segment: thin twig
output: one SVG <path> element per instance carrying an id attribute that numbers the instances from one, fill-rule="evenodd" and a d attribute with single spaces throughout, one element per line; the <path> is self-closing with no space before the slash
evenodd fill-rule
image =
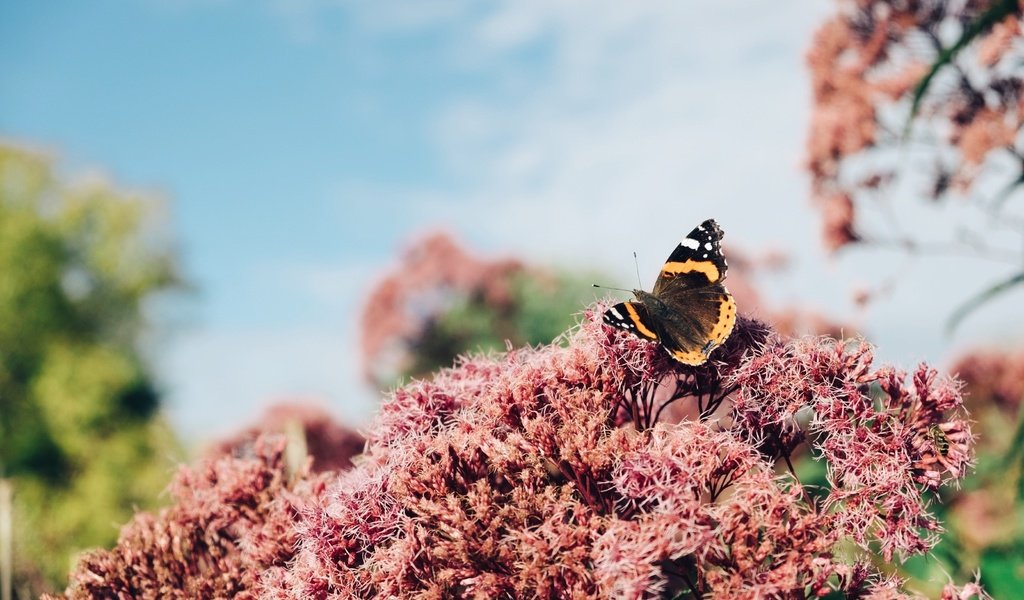
<path id="1" fill-rule="evenodd" d="M 961 256 L 975 258 L 983 258 L 1015 265 L 1019 264 L 1020 257 L 1017 253 L 1005 249 L 988 247 L 978 242 L 974 242 L 966 244 L 962 242 L 930 243 L 925 243 L 909 238 L 864 238 L 863 243 L 883 248 L 902 250 L 915 255 L 923 255 L 927 254 L 936 255 Z"/>

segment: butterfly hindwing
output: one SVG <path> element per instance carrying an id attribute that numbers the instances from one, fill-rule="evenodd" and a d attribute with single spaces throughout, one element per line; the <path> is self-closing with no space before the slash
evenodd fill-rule
<path id="1" fill-rule="evenodd" d="M 721 283 L 698 290 L 686 290 L 675 296 L 669 295 L 661 299 L 671 309 L 670 314 L 665 315 L 659 322 L 662 346 L 678 361 L 690 365 L 703 364 L 712 350 L 722 344 L 731 333 L 736 320 L 736 305 L 731 295 Z"/>

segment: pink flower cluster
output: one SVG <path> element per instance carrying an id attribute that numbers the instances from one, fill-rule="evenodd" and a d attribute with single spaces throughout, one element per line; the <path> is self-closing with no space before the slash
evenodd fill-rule
<path id="1" fill-rule="evenodd" d="M 208 460 L 195 469 L 182 468 L 169 490 L 176 503 L 158 514 L 140 513 L 122 529 L 117 545 L 111 550 L 97 550 L 82 556 L 73 571 L 64 597 L 78 599 L 99 598 L 125 600 L 140 598 L 223 598 L 254 599 L 267 578 L 276 574 L 271 568 L 289 563 L 298 535 L 294 525 L 299 507 L 322 495 L 329 477 L 303 471 L 290 480 L 287 474 L 284 437 L 264 438 L 252 446 L 249 455 Z"/>
<path id="2" fill-rule="evenodd" d="M 1024 351 L 1007 349 L 995 350 L 978 349 L 967 353 L 957 360 L 950 370 L 964 381 L 970 392 L 969 400 L 976 406 L 980 403 L 996 406 L 1010 415 L 1015 415 L 1024 402 Z"/>
<path id="3" fill-rule="evenodd" d="M 74 572 L 67 596 L 148 597 L 235 595 L 268 599 L 380 597 L 487 598 L 821 597 L 838 590 L 858 597 L 903 598 L 898 580 L 882 577 L 869 558 L 878 551 L 884 560 L 928 551 L 940 526 L 928 508 L 937 487 L 956 482 L 969 466 L 972 439 L 957 384 L 922 365 L 909 376 L 891 367 L 873 368 L 870 346 L 824 338 L 786 339 L 761 323 L 741 317 L 732 336 L 702 367 L 680 367 L 658 346 L 602 325 L 600 305 L 558 343 L 494 356 L 465 358 L 456 366 L 392 392 L 367 434 L 367 450 L 350 470 L 286 479 L 278 447 L 260 443 L 255 457 L 220 460 L 181 476 L 174 491 L 179 503 L 157 517 L 143 515 L 127 527 L 117 548 L 88 555 Z M 798 445 L 828 466 L 828 487 L 807 490 L 786 467 Z M 970 586 L 949 589 L 949 599 L 982 594 Z"/>
<path id="4" fill-rule="evenodd" d="M 351 459 L 361 453 L 365 444 L 365 439 L 355 431 L 336 422 L 327 411 L 313 403 L 301 401 L 282 401 L 267 408 L 255 424 L 235 434 L 212 445 L 206 452 L 208 457 L 215 458 L 226 455 L 243 456 L 252 455 L 254 447 L 261 443 L 261 438 L 270 433 L 284 435 L 300 435 L 305 455 L 311 460 L 310 469 L 314 472 L 345 470 L 351 466 Z"/>

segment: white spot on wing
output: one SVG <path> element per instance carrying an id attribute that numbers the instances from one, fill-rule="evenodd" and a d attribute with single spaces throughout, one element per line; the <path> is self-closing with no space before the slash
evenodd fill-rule
<path id="1" fill-rule="evenodd" d="M 624 318 L 623 317 L 618 311 L 616 308 L 612 307 L 610 311 L 614 317 L 621 320 Z"/>
<path id="2" fill-rule="evenodd" d="M 712 250 L 713 245 L 709 242 L 707 242 L 704 244 L 704 248 L 709 251 Z"/>
<path id="3" fill-rule="evenodd" d="M 697 240 L 688 237 L 681 241 L 680 245 L 690 249 L 696 250 L 699 246 L 699 242 Z"/>

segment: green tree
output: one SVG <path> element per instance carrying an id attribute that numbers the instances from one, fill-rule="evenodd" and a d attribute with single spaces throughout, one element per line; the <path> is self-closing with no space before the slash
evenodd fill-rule
<path id="1" fill-rule="evenodd" d="M 179 282 L 174 257 L 161 228 L 159 204 L 152 199 L 120 191 L 98 178 L 73 183 L 59 176 L 49 158 L 11 145 L 0 144 L 0 475 L 13 490 L 14 587 L 19 598 L 61 585 L 78 551 L 115 542 L 119 526 L 130 518 L 135 508 L 153 507 L 166 483 L 179 448 L 158 410 L 158 394 L 137 345 L 146 323 L 144 306 L 157 293 L 169 290 Z"/>

